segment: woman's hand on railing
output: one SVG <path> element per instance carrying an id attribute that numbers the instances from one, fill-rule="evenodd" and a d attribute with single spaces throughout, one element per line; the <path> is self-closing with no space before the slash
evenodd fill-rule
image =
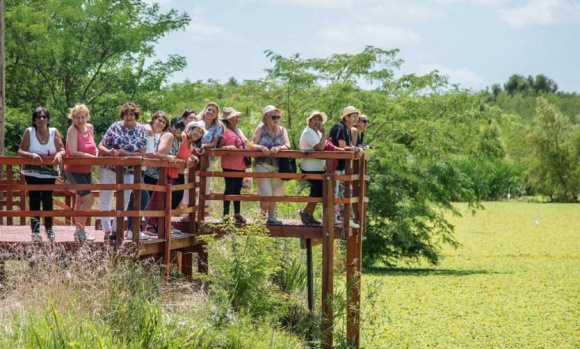
<path id="1" fill-rule="evenodd" d="M 32 158 L 35 162 L 40 163 L 44 162 L 43 161 L 42 157 L 40 155 L 35 153 L 30 153 L 32 154 Z"/>

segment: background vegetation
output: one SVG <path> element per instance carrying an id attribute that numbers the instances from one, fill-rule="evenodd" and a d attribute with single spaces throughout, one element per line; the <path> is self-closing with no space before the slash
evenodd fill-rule
<path id="1" fill-rule="evenodd" d="M 109 257 L 87 247 L 65 260 L 59 259 L 63 251 L 47 247 L 41 250 L 22 249 L 21 254 L 36 256 L 31 262 L 12 262 L 8 264 L 7 277 L 0 290 L 0 348 L 61 348 L 65 347 L 138 348 L 318 348 L 320 317 L 306 310 L 304 250 L 299 249 L 294 239 L 274 239 L 264 236 L 265 226 L 256 225 L 230 234 L 221 239 L 208 239 L 211 269 L 207 279 L 211 284 L 207 293 L 199 283 L 192 291 L 191 283 L 173 272 L 170 284 L 163 284 L 160 270 L 154 265 L 135 263 L 125 257 L 115 262 Z M 361 347 L 366 348 L 399 348 L 422 347 L 445 348 L 577 348 L 580 344 L 580 255 L 580 242 L 576 228 L 580 222 L 580 214 L 576 205 L 511 202 L 484 202 L 485 208 L 476 214 L 448 218 L 456 227 L 456 239 L 463 246 L 459 249 L 444 248 L 441 265 L 433 267 L 425 263 L 413 268 L 365 268 L 363 280 Z M 345 348 L 344 305 L 344 274 L 341 255 L 337 253 L 335 320 L 335 347 Z M 319 246 L 314 249 L 315 265 L 319 265 L 321 252 Z M 466 204 L 458 204 L 455 208 L 464 213 L 470 212 Z M 315 284 L 320 285 L 319 269 L 315 268 Z M 319 287 L 315 287 L 317 308 L 320 301 Z"/>
<path id="2" fill-rule="evenodd" d="M 184 57 L 172 56 L 166 61 L 155 60 L 154 46 L 158 39 L 173 31 L 181 30 L 191 21 L 187 14 L 174 11 L 163 13 L 157 5 L 149 5 L 139 0 L 67 0 L 5 1 L 6 22 L 6 87 L 7 107 L 6 142 L 8 151 L 15 154 L 23 129 L 30 124 L 31 109 L 43 104 L 53 112 L 52 124 L 64 132 L 68 126 L 67 111 L 76 103 L 88 103 L 98 138 L 117 117 L 118 106 L 129 99 L 138 103 L 146 116 L 161 109 L 175 115 L 187 108 L 198 110 L 211 99 L 223 106 L 233 106 L 245 114 L 240 127 L 248 135 L 260 121 L 263 105 L 274 104 L 285 110 L 284 124 L 288 127 L 295 149 L 307 115 L 314 109 L 323 110 L 330 116 L 329 126 L 338 120 L 342 107 L 355 104 L 373 121 L 364 139 L 371 146 L 369 223 L 365 245 L 365 265 L 380 262 L 390 265 L 421 260 L 436 264 L 439 260 L 441 244 L 457 245 L 452 226 L 444 214 L 447 210 L 459 214 L 450 203 L 461 200 L 476 209 L 480 200 L 500 200 L 508 197 L 537 196 L 552 202 L 578 202 L 580 138 L 577 123 L 580 113 L 580 96 L 559 92 L 556 82 L 545 76 L 511 76 L 503 85 L 495 84 L 488 91 L 474 92 L 450 83 L 436 71 L 421 76 L 414 74 L 400 76 L 396 70 L 404 63 L 397 51 L 368 46 L 358 54 L 335 54 L 325 58 L 304 59 L 298 54 L 286 57 L 271 51 L 264 52 L 272 64 L 262 79 L 241 82 L 232 77 L 227 83 L 213 80 L 168 84 L 171 74 L 185 67 Z"/>

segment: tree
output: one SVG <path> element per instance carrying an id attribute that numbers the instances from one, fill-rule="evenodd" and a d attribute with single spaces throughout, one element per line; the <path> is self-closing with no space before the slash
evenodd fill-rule
<path id="1" fill-rule="evenodd" d="M 530 150 L 528 173 L 529 181 L 539 193 L 549 196 L 553 201 L 576 202 L 580 188 L 579 169 L 577 157 L 580 152 L 580 146 L 577 126 L 571 124 L 570 120 L 563 115 L 558 109 L 540 96 L 536 110 L 536 117 L 528 129 L 526 140 Z"/>
<path id="2" fill-rule="evenodd" d="M 65 128 L 63 117 L 74 104 L 81 102 L 89 105 L 93 115 L 107 116 L 96 119 L 97 129 L 102 129 L 115 119 L 118 105 L 128 100 L 143 102 L 150 91 L 159 90 L 171 74 L 186 67 L 184 57 L 171 56 L 166 63 L 156 60 L 146 63 L 154 54 L 153 45 L 162 37 L 171 31 L 183 29 L 190 19 L 186 14 L 173 10 L 162 14 L 158 5 L 148 5 L 139 0 L 6 0 L 7 105 L 28 112 L 38 105 L 47 106 L 55 117 L 55 125 Z"/>

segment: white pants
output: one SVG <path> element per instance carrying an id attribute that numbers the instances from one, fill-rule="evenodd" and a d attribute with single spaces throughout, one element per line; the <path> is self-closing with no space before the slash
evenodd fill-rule
<path id="1" fill-rule="evenodd" d="M 100 190 L 99 197 L 99 207 L 101 211 L 109 211 L 112 209 L 113 197 L 113 190 Z M 115 171 L 101 167 L 99 169 L 99 183 L 104 184 L 116 184 L 116 175 Z M 116 231 L 116 219 L 111 219 L 114 217 L 102 217 L 101 220 L 102 230 L 105 232 L 112 232 Z M 128 205 L 131 192 L 131 190 L 124 190 L 124 210 L 127 210 Z M 125 183 L 134 183 L 134 174 L 124 174 L 123 179 Z"/>

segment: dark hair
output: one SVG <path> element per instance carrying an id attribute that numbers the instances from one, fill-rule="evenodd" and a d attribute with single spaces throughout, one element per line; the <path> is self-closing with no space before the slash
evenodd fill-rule
<path id="1" fill-rule="evenodd" d="M 185 129 L 184 118 L 181 116 L 177 115 L 172 118 L 170 122 L 170 126 L 178 129 L 183 131 Z"/>
<path id="2" fill-rule="evenodd" d="M 187 118 L 191 113 L 196 114 L 195 110 L 187 109 L 182 113 L 182 117 L 185 118 Z"/>
<path id="3" fill-rule="evenodd" d="M 125 102 L 121 107 L 120 113 L 119 116 L 122 120 L 124 116 L 124 115 L 130 113 L 128 112 L 133 112 L 135 116 L 135 120 L 139 119 L 141 113 L 139 108 L 135 103 L 131 102 Z"/>
<path id="4" fill-rule="evenodd" d="M 50 114 L 48 110 L 44 107 L 43 106 L 39 106 L 34 111 L 33 110 L 31 122 L 32 120 L 32 125 L 36 130 L 36 126 L 34 122 L 39 116 L 40 114 L 44 114 L 47 118 L 47 127 L 49 127 L 50 123 Z"/>
<path id="5" fill-rule="evenodd" d="M 149 125 L 152 127 L 155 120 L 159 118 L 163 119 L 165 121 L 165 125 L 162 130 L 164 133 L 169 127 L 169 119 L 166 113 L 165 112 L 160 110 L 154 113 L 149 121 Z"/>

